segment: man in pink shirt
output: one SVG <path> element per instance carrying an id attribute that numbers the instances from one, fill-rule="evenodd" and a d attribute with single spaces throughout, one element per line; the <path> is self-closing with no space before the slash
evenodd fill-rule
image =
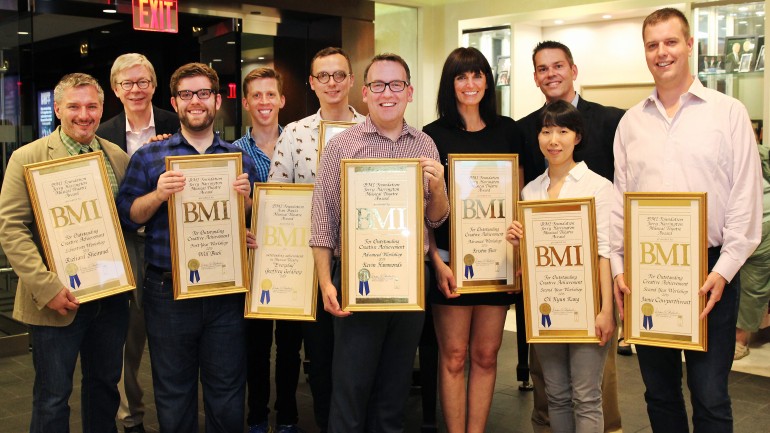
<path id="1" fill-rule="evenodd" d="M 708 352 L 684 351 L 693 410 L 694 431 L 728 433 L 733 431 L 733 419 L 727 384 L 733 358 L 738 295 L 740 284 L 737 272 L 759 243 L 762 215 L 761 202 L 761 173 L 754 135 L 746 109 L 738 100 L 705 87 L 691 75 L 689 61 L 693 45 L 686 17 L 677 9 L 665 8 L 648 15 L 643 24 L 644 48 L 648 67 L 655 81 L 655 91 L 647 98 L 629 110 L 619 124 L 614 143 L 615 167 L 615 200 L 611 217 L 611 264 L 616 287 L 614 295 L 622 313 L 623 295 L 635 289 L 626 283 L 623 272 L 623 194 L 628 191 L 679 191 L 706 192 L 708 197 L 708 251 L 709 273 L 700 291 L 708 300 L 701 318 L 708 316 Z M 640 368 L 646 388 L 645 398 L 652 429 L 656 432 L 687 432 L 689 428 L 682 390 L 681 350 L 637 345 Z"/>

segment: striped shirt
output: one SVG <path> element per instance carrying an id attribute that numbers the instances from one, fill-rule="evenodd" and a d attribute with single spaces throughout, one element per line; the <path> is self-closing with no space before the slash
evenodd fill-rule
<path id="1" fill-rule="evenodd" d="M 372 122 L 368 115 L 365 121 L 342 132 L 333 138 L 323 152 L 314 188 L 311 219 L 312 220 L 310 247 L 326 247 L 334 250 L 334 255 L 339 256 L 340 252 L 339 248 L 341 208 L 340 199 L 340 167 L 342 159 L 371 159 L 376 158 L 387 159 L 428 157 L 439 161 L 439 154 L 433 141 L 428 135 L 404 123 L 401 134 L 398 139 L 394 141 L 380 134 Z M 428 240 L 427 227 L 436 228 L 446 220 L 449 214 L 448 208 L 446 214 L 438 221 L 429 221 L 426 212 L 424 234 L 424 253 L 428 252 Z M 427 180 L 423 177 L 423 205 L 425 210 L 431 198 Z"/>
<path id="2" fill-rule="evenodd" d="M 257 145 L 251 134 L 252 127 L 248 127 L 245 135 L 232 143 L 233 145 L 242 149 L 251 157 L 255 164 L 257 173 L 257 179 L 250 179 L 252 183 L 255 182 L 267 182 L 271 159 Z M 279 136 L 283 133 L 283 128 L 278 124 Z"/>
<path id="3" fill-rule="evenodd" d="M 70 137 L 60 129 L 60 137 L 63 144 L 68 153 L 72 156 L 92 152 L 102 152 L 104 157 L 107 174 L 113 197 L 117 196 L 118 190 L 118 183 L 110 161 L 106 154 L 102 150 L 98 140 L 94 137 L 88 145 L 84 145 Z"/>

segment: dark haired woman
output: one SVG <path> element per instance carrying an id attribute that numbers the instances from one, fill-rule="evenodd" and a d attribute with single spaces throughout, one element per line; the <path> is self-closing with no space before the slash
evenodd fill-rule
<path id="1" fill-rule="evenodd" d="M 583 133 L 582 115 L 570 103 L 560 100 L 547 105 L 539 119 L 539 146 L 548 163 L 548 167 L 544 173 L 526 185 L 522 192 L 523 200 L 539 200 L 582 197 L 595 197 L 598 249 L 601 310 L 594 320 L 595 333 L 600 340 L 600 344 L 584 343 L 541 343 L 533 346 L 542 367 L 552 432 L 602 432 L 604 428 L 601 385 L 605 362 L 614 327 L 612 284 L 609 260 L 609 218 L 612 199 L 612 183 L 589 169 L 585 162 L 576 163 L 573 158 L 574 147 L 580 143 Z M 522 224 L 514 220 L 505 237 L 516 246 L 524 233 Z"/>
<path id="2" fill-rule="evenodd" d="M 501 344 L 506 313 L 513 300 L 512 295 L 503 293 L 467 294 L 461 296 L 455 293 L 456 279 L 447 263 L 449 259 L 449 234 L 448 223 L 431 233 L 431 246 L 429 254 L 432 263 L 431 282 L 428 298 L 432 308 L 439 349 L 439 394 L 448 433 L 470 432 L 484 432 L 496 381 L 497 355 Z M 448 153 L 519 153 L 521 142 L 519 130 L 512 118 L 497 116 L 494 77 L 490 66 L 481 52 L 473 48 L 457 48 L 449 54 L 442 71 L 437 100 L 439 119 L 425 126 L 424 130 L 435 142 L 442 160 L 446 165 Z M 465 378 L 465 361 L 470 351 L 470 364 L 467 388 Z"/>

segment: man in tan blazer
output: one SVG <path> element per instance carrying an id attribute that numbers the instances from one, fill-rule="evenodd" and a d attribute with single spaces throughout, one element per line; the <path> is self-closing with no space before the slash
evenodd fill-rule
<path id="1" fill-rule="evenodd" d="M 13 314 L 14 318 L 30 325 L 35 377 L 30 433 L 67 430 L 70 410 L 68 403 L 76 361 L 80 354 L 83 379 L 81 393 L 83 432 L 116 432 L 115 417 L 119 402 L 117 386 L 122 366 L 122 350 L 126 335 L 128 316 L 128 299 L 125 293 L 80 304 L 75 293 L 65 287 L 57 275 L 49 270 L 42 257 L 39 236 L 24 178 L 24 165 L 95 151 L 102 151 L 106 157 L 108 175 L 114 196 L 127 168 L 128 157 L 118 146 L 95 135 L 102 113 L 104 94 L 97 81 L 87 74 L 76 73 L 64 76 L 54 89 L 54 111 L 61 124 L 51 135 L 41 138 L 18 149 L 11 156 L 0 193 L 0 209 L 4 210 L 0 223 L 0 242 L 11 265 L 19 278 Z"/>

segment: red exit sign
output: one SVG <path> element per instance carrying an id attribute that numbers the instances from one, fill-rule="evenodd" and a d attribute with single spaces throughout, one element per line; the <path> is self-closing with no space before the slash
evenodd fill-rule
<path id="1" fill-rule="evenodd" d="M 178 0 L 132 0 L 133 20 L 133 28 L 137 30 L 161 32 L 178 33 Z"/>

